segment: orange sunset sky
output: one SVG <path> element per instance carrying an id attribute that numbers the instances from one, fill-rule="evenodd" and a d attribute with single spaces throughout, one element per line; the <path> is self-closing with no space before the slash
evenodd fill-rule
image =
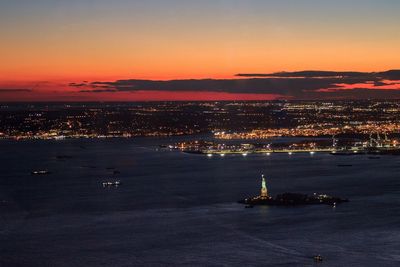
<path id="1" fill-rule="evenodd" d="M 269 99 L 291 97 L 283 94 L 251 91 L 232 92 L 227 88 L 215 90 L 211 88 L 198 91 L 188 83 L 187 90 L 163 90 L 156 86 L 141 90 L 133 88 L 122 90 L 118 87 L 102 92 L 89 92 L 95 89 L 90 83 L 95 81 L 110 82 L 129 79 L 142 80 L 219 79 L 246 79 L 234 75 L 240 73 L 266 73 L 309 70 L 377 72 L 400 68 L 400 15 L 400 1 L 381 0 L 377 1 L 313 1 L 309 0 L 301 1 L 230 1 L 226 0 L 206 1 L 128 1 L 124 0 L 108 1 L 81 0 L 63 1 L 38 0 L 34 1 L 0 1 L 0 101 L 43 101 L 182 100 Z M 386 87 L 360 85 L 356 88 L 398 90 L 396 75 Z M 85 85 L 80 87 L 69 85 L 85 81 Z"/>

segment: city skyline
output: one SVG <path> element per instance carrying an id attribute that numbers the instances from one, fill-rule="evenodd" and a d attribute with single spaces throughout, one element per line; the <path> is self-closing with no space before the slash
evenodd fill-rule
<path id="1" fill-rule="evenodd" d="M 397 51 L 400 44 L 400 36 L 396 27 L 400 22 L 396 12 L 400 6 L 399 1 L 317 1 L 313 0 L 297 1 L 148 1 L 144 2 L 120 0 L 116 1 L 55 1 L 42 0 L 33 2 L 29 1 L 5 2 L 0 3 L 1 36 L 0 101 L 141 101 L 164 100 L 247 100 L 345 98 L 399 98 L 399 72 L 387 79 L 372 77 L 355 82 L 339 78 L 317 86 L 315 77 L 301 81 L 301 85 L 286 77 L 250 77 L 236 76 L 241 73 L 264 74 L 310 70 L 342 72 L 347 71 L 357 71 L 363 73 L 379 73 L 400 68 L 400 57 Z M 121 90 L 121 81 L 136 81 Z M 171 88 L 177 82 L 187 87 Z M 139 80 L 141 85 L 141 91 L 135 88 Z M 253 87 L 253 79 L 258 79 L 257 86 Z M 307 92 L 320 90 L 318 95 Z M 229 84 L 220 87 L 228 79 Z M 282 83 L 291 85 L 282 88 Z M 338 89 L 352 89 L 344 91 Z"/>

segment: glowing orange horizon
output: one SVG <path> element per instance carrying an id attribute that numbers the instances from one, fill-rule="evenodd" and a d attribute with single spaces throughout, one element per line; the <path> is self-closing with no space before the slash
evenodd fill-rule
<path id="1" fill-rule="evenodd" d="M 125 79 L 169 80 L 173 79 L 234 78 L 236 73 L 269 73 L 283 71 L 314 70 L 356 71 L 369 72 L 399 68 L 400 60 L 400 40 L 398 32 L 400 2 L 382 0 L 377 3 L 370 2 L 360 5 L 354 1 L 342 0 L 321 2 L 316 1 L 134 1 L 79 1 L 4 1 L 0 3 L 0 35 L 2 39 L 0 46 L 0 89 L 17 88 L 25 84 L 27 88 L 36 88 L 32 95 L 21 100 L 41 97 L 45 100 L 53 99 L 64 93 L 70 95 L 76 89 L 66 86 L 69 82 L 92 81 L 110 81 Z M 0 102 L 24 96 L 21 92 L 15 94 L 0 92 Z M 103 94 L 103 101 L 112 95 Z M 157 97 L 149 94 L 149 101 Z M 172 100 L 176 95 L 169 93 Z M 77 99 L 84 94 L 76 94 Z"/>

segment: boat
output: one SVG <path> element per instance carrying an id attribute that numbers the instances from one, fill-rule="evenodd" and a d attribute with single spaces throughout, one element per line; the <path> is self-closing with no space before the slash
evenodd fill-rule
<path id="1" fill-rule="evenodd" d="M 116 181 L 112 181 L 102 182 L 103 187 L 118 186 L 122 183 L 118 180 Z"/>
<path id="2" fill-rule="evenodd" d="M 31 172 L 31 175 L 47 175 L 51 173 L 50 171 L 46 170 L 35 170 Z"/>
<path id="3" fill-rule="evenodd" d="M 313 258 L 315 262 L 322 262 L 323 260 L 322 256 L 319 254 L 317 256 L 316 254 Z"/>

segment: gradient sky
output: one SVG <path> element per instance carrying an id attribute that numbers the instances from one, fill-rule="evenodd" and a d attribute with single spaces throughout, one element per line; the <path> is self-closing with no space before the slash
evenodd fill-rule
<path id="1" fill-rule="evenodd" d="M 269 94 L 240 93 L 207 91 L 193 93 L 157 90 L 91 93 L 67 84 L 85 81 L 114 81 L 124 79 L 168 80 L 173 79 L 225 78 L 234 79 L 236 73 L 268 73 L 282 71 L 315 70 L 353 71 L 371 72 L 400 68 L 400 0 L 274 0 L 212 0 L 148 0 L 144 1 L 110 0 L 0 0 L 0 101 L 61 100 L 130 100 L 205 99 L 271 99 L 277 96 Z M 188 92 L 194 92 L 189 85 Z"/>

